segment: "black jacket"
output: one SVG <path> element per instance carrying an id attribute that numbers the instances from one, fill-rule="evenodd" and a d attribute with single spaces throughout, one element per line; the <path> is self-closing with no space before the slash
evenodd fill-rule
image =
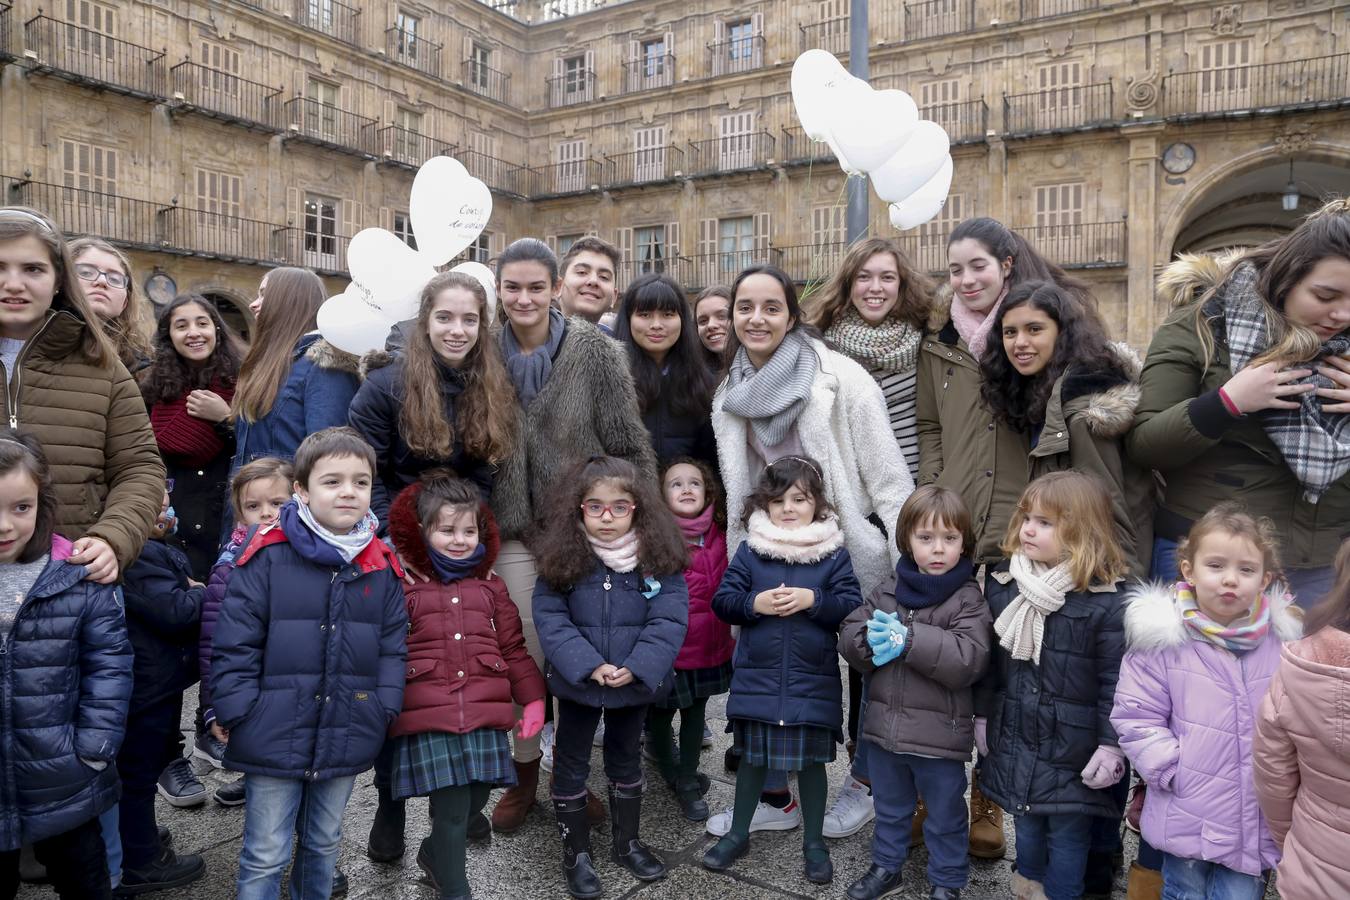
<path id="1" fill-rule="evenodd" d="M 1070 592 L 1061 608 L 1046 618 L 1039 665 L 1012 658 L 996 637 L 990 669 L 976 690 L 976 715 L 986 717 L 989 753 L 979 772 L 981 789 L 988 797 L 1013 814 L 1051 815 L 1077 813 L 1118 818 L 1123 811 L 1107 790 L 1092 790 L 1085 786 L 1080 775 L 1099 745 L 1117 746 L 1118 740 L 1110 718 L 1124 645 L 1122 597 L 1113 586 Z M 986 598 L 995 621 L 1017 596 L 1018 590 L 1004 563 L 986 579 Z"/>
<path id="2" fill-rule="evenodd" d="M 658 468 L 662 469 L 675 459 L 684 456 L 691 457 L 707 463 L 716 471 L 718 464 L 716 444 L 710 418 L 711 405 L 698 416 L 677 413 L 672 408 L 670 391 L 664 389 L 647 411 L 642 414 L 643 423 L 650 435 L 652 447 L 657 458 Z"/>
<path id="3" fill-rule="evenodd" d="M 125 572 L 123 585 L 126 607 L 127 629 L 134 655 L 132 710 L 182 691 L 199 681 L 197 653 L 202 602 L 206 587 L 189 585 L 192 573 L 188 557 L 180 550 L 156 539 L 146 541 L 139 557 Z"/>

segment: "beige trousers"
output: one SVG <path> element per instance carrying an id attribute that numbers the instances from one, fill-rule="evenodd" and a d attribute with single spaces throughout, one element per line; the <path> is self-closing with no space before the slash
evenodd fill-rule
<path id="1" fill-rule="evenodd" d="M 532 614 L 532 597 L 537 575 L 534 558 L 521 541 L 502 541 L 494 569 L 506 584 L 509 594 L 521 617 L 524 637 L 528 651 L 542 672 L 544 661 Z M 513 759 L 520 764 L 539 759 L 541 755 L 539 736 L 528 739 L 519 738 L 513 731 Z M 516 713 L 517 719 L 522 711 L 517 706 Z"/>

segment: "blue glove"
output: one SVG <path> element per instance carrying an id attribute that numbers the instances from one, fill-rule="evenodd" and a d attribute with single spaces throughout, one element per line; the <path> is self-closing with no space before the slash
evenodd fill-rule
<path id="1" fill-rule="evenodd" d="M 878 611 L 868 623 L 868 642 L 873 651 L 872 661 L 875 667 L 880 667 L 899 657 L 904 650 L 909 630 L 896 616 Z"/>

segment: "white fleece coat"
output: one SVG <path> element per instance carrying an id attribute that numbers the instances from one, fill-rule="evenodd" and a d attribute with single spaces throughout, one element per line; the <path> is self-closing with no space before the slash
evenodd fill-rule
<path id="1" fill-rule="evenodd" d="M 893 533 L 901 507 L 915 486 L 892 431 L 880 387 L 861 365 L 812 338 L 807 341 L 821 363 L 807 403 L 795 425 L 804 454 L 821 464 L 827 498 L 838 513 L 840 527 L 864 596 L 887 581 L 899 556 L 893 538 L 885 537 L 867 518 L 873 512 L 885 524 L 888 534 Z M 744 505 L 758 475 L 750 471 L 748 439 L 749 420 L 723 409 L 727 381 L 723 381 L 713 398 L 712 419 L 727 502 L 728 555 L 732 557 L 747 534 L 741 523 Z"/>

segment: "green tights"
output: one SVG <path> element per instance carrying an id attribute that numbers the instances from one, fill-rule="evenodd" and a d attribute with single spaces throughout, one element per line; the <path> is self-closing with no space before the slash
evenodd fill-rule
<path id="1" fill-rule="evenodd" d="M 823 826 L 828 790 L 828 780 L 824 763 L 813 763 L 800 770 L 797 777 L 803 818 L 803 846 L 808 856 L 814 851 L 824 852 Z M 749 765 L 743 761 L 738 770 L 732 823 L 728 836 L 740 840 L 748 840 L 749 830 L 768 772 L 767 767 Z"/>
<path id="2" fill-rule="evenodd" d="M 648 713 L 649 734 L 657 760 L 657 767 L 666 781 L 673 783 L 682 778 L 693 778 L 698 774 L 706 710 L 707 698 L 697 698 L 691 706 L 680 710 L 652 706 Z M 680 723 L 677 760 L 671 754 L 673 735 L 673 717 L 678 710 L 680 716 Z"/>
<path id="3" fill-rule="evenodd" d="M 491 785 L 476 782 L 468 785 L 453 786 L 434 791 L 430 796 L 430 810 L 433 830 L 426 841 L 433 868 L 443 897 L 463 896 L 470 892 L 466 871 L 467 824 L 469 819 L 483 809 L 489 799 Z"/>

